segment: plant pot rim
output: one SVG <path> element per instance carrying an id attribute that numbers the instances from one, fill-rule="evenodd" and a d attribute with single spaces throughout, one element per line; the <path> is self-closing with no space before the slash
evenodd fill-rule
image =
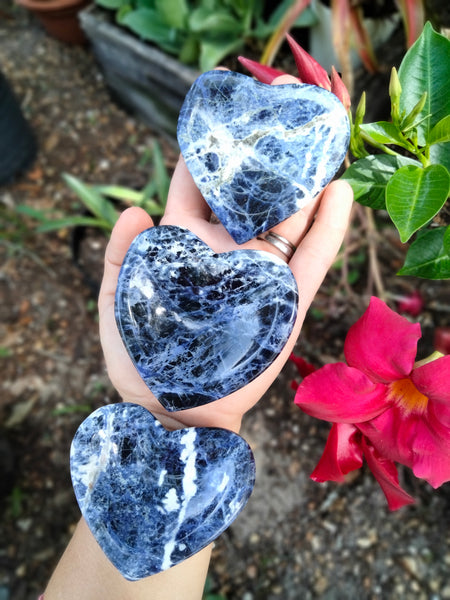
<path id="1" fill-rule="evenodd" d="M 64 9 L 79 5 L 86 5 L 89 0 L 17 0 L 18 4 L 30 10 L 40 12 L 49 12 L 57 10 L 64 10 Z"/>

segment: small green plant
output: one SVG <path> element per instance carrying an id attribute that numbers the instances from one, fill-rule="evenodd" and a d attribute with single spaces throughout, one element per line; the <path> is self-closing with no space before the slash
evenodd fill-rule
<path id="1" fill-rule="evenodd" d="M 238 51 L 247 39 L 266 39 L 275 29 L 283 14 L 293 0 L 284 0 L 265 22 L 263 18 L 265 2 L 256 0 L 95 0 L 100 7 L 114 11 L 117 24 L 127 28 L 144 40 L 154 43 L 164 51 L 174 55 L 183 63 L 196 65 L 203 71 L 212 69 L 225 57 Z"/>
<path id="2" fill-rule="evenodd" d="M 399 275 L 410 275 L 430 279 L 450 279 L 450 227 L 443 216 L 450 192 L 450 99 L 447 88 L 450 77 L 450 41 L 438 33 L 427 22 L 420 37 L 405 55 L 398 72 L 393 68 L 389 90 L 391 105 L 391 120 L 364 124 L 365 100 L 364 93 L 353 118 L 350 149 L 357 160 L 347 169 L 343 177 L 349 182 L 359 203 L 377 210 L 386 210 L 398 231 L 402 242 L 412 241 Z"/>
<path id="3" fill-rule="evenodd" d="M 163 216 L 167 199 L 170 181 L 170 177 L 167 171 L 160 146 L 155 142 L 152 153 L 153 163 L 153 170 L 152 177 L 144 188 L 140 192 L 126 187 L 111 185 L 88 185 L 73 175 L 63 174 L 63 178 L 68 187 L 80 198 L 89 215 L 65 215 L 57 218 L 54 214 L 35 209 L 29 206 L 21 205 L 16 208 L 18 212 L 34 219 L 41 223 L 36 227 L 36 232 L 47 232 L 69 227 L 86 226 L 99 228 L 109 235 L 119 216 L 119 212 L 116 207 L 117 201 L 126 206 L 139 206 L 148 212 L 152 217 Z"/>

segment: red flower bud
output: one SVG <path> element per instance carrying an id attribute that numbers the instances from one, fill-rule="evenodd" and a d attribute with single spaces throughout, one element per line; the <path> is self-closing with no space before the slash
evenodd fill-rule
<path id="1" fill-rule="evenodd" d="M 241 64 L 256 77 L 257 80 L 263 83 L 270 84 L 275 78 L 285 74 L 285 73 L 269 66 L 263 65 L 257 62 L 247 58 L 239 56 L 238 59 Z"/>

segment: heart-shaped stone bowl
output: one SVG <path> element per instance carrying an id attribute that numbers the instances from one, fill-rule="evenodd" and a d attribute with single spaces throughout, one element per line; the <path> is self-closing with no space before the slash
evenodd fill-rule
<path id="1" fill-rule="evenodd" d="M 186 97 L 179 116 L 177 136 L 180 148 L 188 169 L 209 206 L 237 243 L 241 244 L 268 230 L 295 213 L 311 201 L 336 174 L 346 155 L 350 136 L 349 121 L 344 107 L 335 95 L 320 87 L 304 84 L 266 85 L 240 73 L 218 70 L 205 72 L 195 81 Z"/>
<path id="2" fill-rule="evenodd" d="M 233 521 L 245 505 L 252 491 L 255 478 L 255 467 L 252 452 L 245 440 L 235 433 L 220 428 L 189 428 L 169 432 L 146 409 L 139 405 L 124 403 L 100 407 L 81 424 L 72 442 L 70 458 L 72 479 L 76 497 L 85 520 L 104 553 L 126 579 L 133 581 L 163 571 L 193 555 L 219 536 Z"/>
<path id="3" fill-rule="evenodd" d="M 129 249 L 121 268 L 116 294 L 115 312 L 118 328 L 130 356 L 142 378 L 162 405 L 170 411 L 192 408 L 217 400 L 241 388 L 261 374 L 276 358 L 284 347 L 292 331 L 297 314 L 298 296 L 296 281 L 290 269 L 282 260 L 267 252 L 252 250 L 238 250 L 220 254 L 215 253 L 201 240 L 188 230 L 173 226 L 160 226 L 146 230 L 136 237 Z"/>

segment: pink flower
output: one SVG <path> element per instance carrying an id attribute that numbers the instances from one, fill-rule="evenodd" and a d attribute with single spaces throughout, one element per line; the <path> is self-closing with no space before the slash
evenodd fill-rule
<path id="1" fill-rule="evenodd" d="M 421 336 L 420 324 L 413 324 L 387 307 L 380 299 L 373 297 L 366 312 L 350 329 L 345 341 L 344 351 L 347 363 L 329 364 L 306 377 L 296 390 L 295 403 L 307 414 L 333 423 L 324 452 L 311 477 L 317 481 L 342 481 L 347 473 L 361 467 L 364 458 L 385 493 L 390 510 L 394 510 L 414 501 L 399 485 L 395 461 L 411 468 L 417 477 L 425 479 L 435 488 L 450 480 L 450 357 L 436 353 L 427 359 L 414 364 L 418 340 Z"/>
<path id="2" fill-rule="evenodd" d="M 424 305 L 424 301 L 422 296 L 418 290 L 414 290 L 412 293 L 407 296 L 402 297 L 398 299 L 397 305 L 400 312 L 408 314 L 414 317 L 418 316 L 422 312 Z"/>
<path id="3" fill-rule="evenodd" d="M 293 352 L 288 359 L 294 363 L 300 376 L 304 378 L 317 370 L 315 366 L 299 356 L 296 356 Z M 291 381 L 291 387 L 295 392 L 298 388 L 299 384 L 295 381 Z"/>
<path id="4" fill-rule="evenodd" d="M 299 74 L 298 82 L 316 85 L 334 93 L 341 101 L 347 111 L 350 107 L 351 103 L 349 92 L 336 70 L 332 66 L 331 79 L 328 75 L 324 68 L 299 45 L 288 33 L 286 37 L 294 57 Z M 239 61 L 261 82 L 270 84 L 275 78 L 285 74 L 283 72 L 244 57 L 239 57 Z"/>

